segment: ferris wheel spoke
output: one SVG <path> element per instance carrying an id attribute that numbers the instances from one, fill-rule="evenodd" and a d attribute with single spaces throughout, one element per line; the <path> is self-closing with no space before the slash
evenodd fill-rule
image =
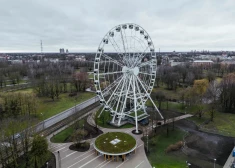
<path id="1" fill-rule="evenodd" d="M 124 41 L 122 30 L 121 28 L 120 30 L 121 36 L 123 47 L 124 52 L 126 53 L 126 47 Z"/>
<path id="2" fill-rule="evenodd" d="M 145 88 L 146 89 L 148 89 L 148 85 L 146 85 L 146 83 L 141 80 L 143 79 L 141 79 L 137 76 L 140 81 L 141 81 Z"/>
<path id="3" fill-rule="evenodd" d="M 145 48 L 144 52 L 140 55 L 139 54 L 139 59 L 134 63 L 135 65 L 140 63 L 142 59 L 146 56 L 147 52 L 146 52 L 149 47 L 149 46 Z"/>
<path id="4" fill-rule="evenodd" d="M 99 75 L 104 75 L 102 76 L 113 74 L 124 73 L 122 71 L 119 71 L 115 72 L 109 72 L 103 73 L 99 73 Z"/>
<path id="5" fill-rule="evenodd" d="M 126 105 L 127 97 L 129 92 L 130 86 L 132 80 L 131 80 L 133 76 L 132 75 L 129 81 L 128 87 L 126 93 L 123 103 L 122 109 L 121 112 L 121 116 L 123 115 L 124 109 Z M 119 126 L 120 124 L 120 123 L 122 116 L 121 118 L 120 116 L 118 123 Z"/>
<path id="6" fill-rule="evenodd" d="M 120 60 L 124 56 L 122 51 L 116 41 L 113 37 L 108 39 L 109 39 L 114 49 L 115 49 L 116 52 L 118 53 Z M 111 39 L 113 39 L 111 40 Z M 113 41 L 112 41 L 113 40 Z"/>
<path id="7" fill-rule="evenodd" d="M 138 93 L 139 91 L 142 107 L 144 104 L 143 100 L 143 96 L 144 96 L 139 87 L 139 85 L 136 79 L 135 78 L 135 83 L 137 87 Z M 144 110 L 146 114 L 145 107 L 144 109 Z"/>
<path id="8" fill-rule="evenodd" d="M 118 98 L 119 96 L 118 101 L 116 104 L 115 114 L 114 115 L 112 119 L 112 122 L 113 124 L 116 117 L 118 108 L 121 100 L 124 87 L 124 85 L 125 87 L 128 80 L 127 81 L 127 77 L 126 77 L 121 87 L 120 92 L 118 95 L 119 95 Z"/>
<path id="9" fill-rule="evenodd" d="M 138 68 L 148 65 L 152 65 L 153 61 L 151 59 L 150 61 L 142 62 L 137 65 L 137 67 L 140 67 Z"/>
<path id="10" fill-rule="evenodd" d="M 134 36 L 134 38 L 140 45 L 143 50 L 147 47 L 145 46 L 147 45 L 143 46 L 144 43 L 142 43 L 141 39 L 140 39 L 136 36 Z"/>
<path id="11" fill-rule="evenodd" d="M 124 35 L 126 42 L 126 49 L 129 54 L 129 47 L 127 38 L 126 33 L 124 28 L 124 32 L 123 30 L 124 34 Z"/>
<path id="12" fill-rule="evenodd" d="M 154 106 L 161 118 L 164 119 L 164 118 L 156 106 L 149 94 L 145 88 L 143 84 L 139 78 L 138 76 L 135 76 L 137 80 L 138 80 L 141 85 L 141 86 L 144 90 L 146 94 Z"/>
<path id="13" fill-rule="evenodd" d="M 115 87 L 123 76 L 122 74 L 120 77 L 119 77 L 114 81 L 107 87 L 103 90 L 104 93 L 108 92 L 114 87 Z"/>
<path id="14" fill-rule="evenodd" d="M 122 67 L 125 66 L 123 64 L 116 60 L 112 58 L 106 54 L 102 54 L 102 56 L 116 64 Z"/>
<path id="15" fill-rule="evenodd" d="M 153 74 L 147 73 L 139 72 L 139 74 L 147 75 L 151 76 Z"/>
<path id="16" fill-rule="evenodd" d="M 111 100 L 114 94 L 115 92 L 116 94 L 116 90 L 120 87 L 119 86 L 121 83 L 125 78 L 125 77 L 124 75 L 118 83 L 116 87 L 111 95 L 108 100 L 106 104 L 108 105 L 110 100 Z"/>

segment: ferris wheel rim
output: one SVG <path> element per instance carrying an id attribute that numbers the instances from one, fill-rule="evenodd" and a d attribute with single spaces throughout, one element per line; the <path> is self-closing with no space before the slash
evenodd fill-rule
<path id="1" fill-rule="evenodd" d="M 96 59 L 98 54 L 100 58 L 103 54 L 103 50 L 100 54 L 100 52 L 98 52 L 99 48 L 100 49 L 104 50 L 104 43 L 102 47 L 101 46 L 105 37 L 109 35 L 109 33 L 116 29 L 117 28 L 121 27 L 124 25 L 131 25 L 136 26 L 140 28 L 141 28 L 148 37 L 151 42 L 151 48 L 153 48 L 153 51 L 150 51 L 152 57 L 152 53 L 155 57 L 153 58 L 157 58 L 156 57 L 154 49 L 154 45 L 151 38 L 147 32 L 143 27 L 133 23 L 123 23 L 125 24 L 120 24 L 116 26 L 115 26 L 106 33 L 104 37 L 101 41 L 98 48 L 97 51 L 97 52 L 95 57 Z M 128 71 L 133 71 L 138 78 L 138 76 L 137 75 L 142 73 L 144 75 L 148 75 L 141 72 L 136 72 L 139 71 L 139 66 L 145 66 L 148 64 L 146 63 L 140 63 L 135 65 L 133 69 L 137 68 L 135 67 L 138 67 L 138 70 L 133 70 L 130 68 L 129 67 Z M 148 97 L 152 91 L 153 87 L 149 88 L 150 86 L 150 82 L 147 84 L 145 84 L 143 80 L 143 82 L 144 83 L 142 86 L 148 91 L 144 94 Z M 100 99 L 105 100 L 105 96 L 101 89 L 100 82 L 99 83 L 98 89 L 96 87 L 97 92 L 101 92 L 99 94 Z M 110 72 L 106 73 L 106 72 L 100 75 L 107 75 L 115 73 L 120 73 L 126 74 L 123 71 L 123 67 L 126 67 L 121 63 L 119 61 L 120 65 L 118 66 L 122 67 L 122 71 L 118 72 Z M 154 80 L 155 81 L 156 76 L 156 72 L 154 75 L 152 74 L 147 74 L 150 75 L 150 81 Z M 153 62 L 151 58 L 151 61 L 148 62 L 156 65 L 156 62 Z M 120 82 L 121 81 L 122 81 L 125 76 L 126 75 L 122 75 Z M 108 101 L 104 102 L 105 105 L 109 103 L 109 101 L 107 102 Z M 97 75 L 98 77 L 98 81 L 100 81 L 99 75 Z M 146 102 L 148 98 L 145 98 L 144 101 Z M 156 69 L 152 70 L 151 69 L 151 73 L 155 70 Z M 143 83 L 142 82 L 140 79 L 139 82 Z M 148 85 L 149 86 L 144 86 L 144 85 Z M 145 49 L 148 49 L 149 45 L 148 47 Z M 94 80 L 96 80 L 95 78 L 94 76 Z M 113 83 L 109 84 L 112 85 L 112 84 Z M 118 87 L 114 88 L 117 89 L 117 88 Z M 137 82 L 138 83 L 138 79 Z M 119 56 L 119 53 L 118 54 Z M 98 72 L 99 74 L 99 71 Z"/>

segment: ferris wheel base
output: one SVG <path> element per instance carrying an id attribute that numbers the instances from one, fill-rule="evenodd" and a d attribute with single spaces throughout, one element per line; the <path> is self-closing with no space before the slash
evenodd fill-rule
<path id="1" fill-rule="evenodd" d="M 136 131 L 136 129 L 131 131 L 133 132 L 132 133 L 136 135 L 138 135 L 142 134 L 142 131 L 140 130 Z"/>

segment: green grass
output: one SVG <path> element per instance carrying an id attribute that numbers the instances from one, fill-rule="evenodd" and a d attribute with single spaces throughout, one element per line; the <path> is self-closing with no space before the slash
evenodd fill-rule
<path id="1" fill-rule="evenodd" d="M 90 92 L 81 92 L 83 93 L 78 93 L 78 96 L 76 101 L 75 102 L 75 97 L 70 97 L 69 98 L 68 93 L 60 94 L 59 99 L 55 99 L 55 101 L 52 101 L 52 99 L 43 97 L 39 98 L 38 103 L 38 115 L 39 113 L 40 117 L 41 120 L 49 118 L 65 110 L 74 106 L 77 104 L 81 103 L 95 96 L 95 94 Z M 44 115 L 40 115 L 41 113 Z"/>
<path id="2" fill-rule="evenodd" d="M 152 93 L 160 91 L 164 93 L 162 94 L 164 94 L 166 98 L 173 99 L 180 99 L 180 97 L 181 95 L 180 96 L 181 91 L 185 89 L 186 88 L 179 87 L 175 90 L 177 91 L 171 90 L 166 89 L 166 86 L 164 85 L 162 86 L 161 84 L 160 87 L 154 88 L 153 89 Z M 151 98 L 155 99 L 154 97 Z"/>
<path id="3" fill-rule="evenodd" d="M 235 137 L 235 114 L 228 113 L 224 113 L 216 111 L 214 114 L 214 121 L 203 125 L 202 130 L 203 130 L 220 134 L 230 136 Z M 182 108 L 182 104 L 181 103 L 173 102 L 169 102 L 168 104 L 168 108 L 171 110 L 177 111 L 183 113 L 185 112 L 191 114 L 195 114 L 196 111 L 197 113 L 197 107 L 195 106 L 187 106 L 187 108 L 186 109 Z M 204 104 L 204 106 L 203 104 L 205 112 L 202 117 L 203 118 L 200 118 L 197 116 L 192 117 L 187 120 L 189 120 L 193 121 L 195 124 L 200 125 L 204 123 L 206 121 L 210 120 L 210 113 L 208 109 L 208 105 Z M 162 109 L 166 109 L 166 103 L 165 101 L 162 105 Z"/>
<path id="4" fill-rule="evenodd" d="M 74 130 L 74 128 L 70 127 L 67 128 L 55 135 L 50 139 L 52 141 L 50 142 L 57 143 L 64 143 L 67 138 L 73 134 Z"/>
<path id="5" fill-rule="evenodd" d="M 177 157 L 177 156 L 170 153 L 165 153 L 165 149 L 170 145 L 182 140 L 184 135 L 185 135 L 185 132 L 175 129 L 174 131 L 170 131 L 168 138 L 166 135 L 166 132 L 162 132 L 159 134 L 149 139 L 149 147 L 150 153 L 148 154 L 148 158 L 152 166 L 152 167 L 167 168 L 181 168 L 186 166 L 185 162 L 185 158 Z M 155 143 L 155 145 L 152 145 L 151 141 Z"/>
<path id="6" fill-rule="evenodd" d="M 50 140 L 52 141 L 50 142 L 57 143 L 62 143 L 66 142 L 66 141 L 75 131 L 75 125 L 79 125 L 80 129 L 81 128 L 85 121 L 84 119 L 77 121 L 76 123 L 68 127 L 52 137 Z"/>
<path id="7" fill-rule="evenodd" d="M 108 133 L 100 135 L 96 140 L 95 143 L 96 147 L 102 151 L 110 153 L 119 153 L 126 152 L 132 149 L 133 149 L 136 144 L 136 140 L 131 136 L 128 134 L 120 132 L 108 132 Z M 117 138 L 117 139 L 121 140 L 121 141 L 115 145 L 114 145 L 109 142 Z"/>
<path id="8" fill-rule="evenodd" d="M 59 99 L 55 99 L 54 102 L 51 98 L 45 97 L 37 97 L 37 111 L 39 120 L 43 120 L 51 117 L 61 112 L 74 106 L 77 104 L 81 103 L 95 96 L 96 96 L 96 94 L 91 92 L 82 92 L 77 94 L 79 95 L 75 97 L 71 97 L 70 98 L 69 93 L 64 93 L 59 95 Z M 14 93 L 32 93 L 34 92 L 32 88 L 28 88 L 30 89 L 25 89 L 14 91 Z"/>
<path id="9" fill-rule="evenodd" d="M 25 89 L 14 91 L 14 93 L 33 93 L 33 89 L 31 88 L 27 88 L 29 89 Z"/>
<path id="10" fill-rule="evenodd" d="M 142 111 L 137 111 L 137 116 L 139 116 L 145 113 Z M 135 112 L 131 112 L 133 113 L 130 113 L 130 116 L 135 117 Z"/>
<path id="11" fill-rule="evenodd" d="M 99 118 L 98 117 L 103 107 L 101 107 L 96 113 L 97 125 L 98 125 L 105 128 L 116 128 L 118 127 L 115 127 L 111 125 L 108 123 L 106 123 L 112 119 L 112 116 L 111 116 L 109 111 L 103 111 Z M 117 128 L 130 128 L 134 126 L 133 125 L 128 123 L 122 126 Z"/>

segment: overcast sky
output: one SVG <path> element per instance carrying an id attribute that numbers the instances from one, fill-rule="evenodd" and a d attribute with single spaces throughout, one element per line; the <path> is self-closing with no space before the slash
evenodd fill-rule
<path id="1" fill-rule="evenodd" d="M 161 48 L 161 51 L 171 51 L 210 50 L 235 50 L 235 0 L 139 0 L 0 0 L 0 52 L 19 52 L 23 51 L 40 52 L 40 40 L 43 41 L 44 52 L 58 52 L 60 48 L 68 48 L 70 52 L 96 52 L 98 45 L 106 33 L 113 27 L 119 24 L 126 23 L 135 23 L 140 25 L 148 32 L 152 39 L 156 48 Z"/>

